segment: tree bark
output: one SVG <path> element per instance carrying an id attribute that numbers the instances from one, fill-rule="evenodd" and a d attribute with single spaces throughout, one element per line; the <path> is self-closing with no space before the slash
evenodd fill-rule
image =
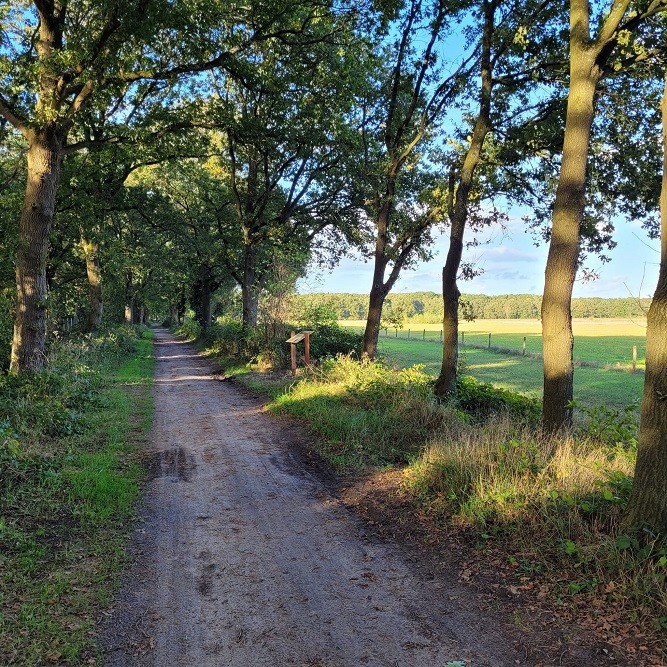
<path id="1" fill-rule="evenodd" d="M 85 256 L 88 285 L 88 293 L 89 299 L 87 319 L 85 327 L 85 332 L 90 333 L 97 331 L 101 325 L 103 310 L 102 275 L 99 257 L 99 247 L 97 243 L 87 240 L 82 233 L 81 240 L 81 245 Z"/>
<path id="2" fill-rule="evenodd" d="M 22 211 L 20 216 L 16 260 L 16 275 L 17 297 L 10 365 L 10 373 L 39 372 L 43 367 L 45 355 L 47 314 L 47 292 L 46 269 L 50 233 L 56 202 L 56 193 L 61 171 L 63 139 L 54 127 L 30 131 L 27 158 L 28 178 Z"/>
<path id="3" fill-rule="evenodd" d="M 627 513 L 624 519 L 624 529 L 637 530 L 647 528 L 656 533 L 667 534 L 667 75 L 662 102 L 663 148 L 663 168 L 660 207 L 661 219 L 661 259 L 658 282 L 648 314 L 646 345 L 646 367 L 644 389 L 641 407 L 639 439 L 635 476 Z"/>
<path id="4" fill-rule="evenodd" d="M 440 373 L 434 385 L 434 393 L 442 398 L 455 390 L 458 364 L 458 312 L 460 293 L 457 283 L 457 277 L 462 257 L 464 233 L 468 215 L 468 207 L 475 169 L 480 162 L 483 145 L 490 128 L 490 120 L 492 87 L 491 40 L 494 28 L 495 2 L 488 1 L 483 2 L 484 24 L 482 44 L 480 106 L 468 149 L 465 156 L 456 191 L 455 200 L 449 216 L 451 225 L 449 249 L 442 274 L 444 316 L 443 321 L 443 355 Z M 450 178 L 449 189 L 452 197 L 454 188 L 454 179 Z"/>
<path id="5" fill-rule="evenodd" d="M 374 285 L 370 292 L 368 312 L 364 336 L 362 351 L 362 358 L 370 359 L 374 359 L 377 353 L 378 340 L 381 325 L 382 309 L 389 290 L 385 289 L 382 285 L 378 286 Z"/>
<path id="6" fill-rule="evenodd" d="M 202 331 L 206 331 L 210 327 L 212 316 L 211 300 L 213 291 L 213 282 L 210 268 L 206 266 L 201 268 L 199 278 L 193 288 L 193 308 L 195 312 L 195 318 L 201 327 Z"/>
<path id="7" fill-rule="evenodd" d="M 362 349 L 362 358 L 373 359 L 377 356 L 377 348 L 384 302 L 395 280 L 391 279 L 385 283 L 384 277 L 388 261 L 386 253 L 390 208 L 390 203 L 395 187 L 394 182 L 390 181 L 389 196 L 385 196 L 385 200 L 376 221 L 377 231 L 373 278 L 369 299 L 368 311 Z"/>
<path id="8" fill-rule="evenodd" d="M 256 262 L 257 249 L 254 244 L 246 245 L 244 256 L 244 263 L 241 288 L 242 294 L 242 320 L 244 325 L 251 327 L 256 327 L 258 322 L 259 302 L 259 289 Z"/>
<path id="9" fill-rule="evenodd" d="M 125 324 L 132 325 L 135 321 L 136 317 L 135 313 L 136 307 L 134 286 L 131 270 L 125 270 Z"/>
<path id="10" fill-rule="evenodd" d="M 596 60 L 598 52 L 590 46 L 588 34 L 588 4 L 582 9 L 582 0 L 571 2 L 570 77 L 561 168 L 554 206 L 551 237 L 545 273 L 545 282 L 542 305 L 542 326 L 544 366 L 543 427 L 551 432 L 570 425 L 572 420 L 573 378 L 573 342 L 571 308 L 572 293 L 579 258 L 581 222 L 584 214 L 586 174 L 591 129 L 594 118 L 594 98 L 601 71 Z"/>

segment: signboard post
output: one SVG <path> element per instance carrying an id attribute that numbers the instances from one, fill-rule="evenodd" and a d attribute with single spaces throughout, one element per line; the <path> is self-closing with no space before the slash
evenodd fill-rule
<path id="1" fill-rule="evenodd" d="M 304 351 L 304 358 L 306 365 L 310 365 L 310 334 L 315 333 L 312 331 L 306 331 L 299 333 L 292 331 L 289 338 L 286 342 L 291 346 L 290 352 L 291 370 L 293 376 L 296 376 L 297 360 L 297 354 L 296 345 L 303 340 L 305 348 Z"/>

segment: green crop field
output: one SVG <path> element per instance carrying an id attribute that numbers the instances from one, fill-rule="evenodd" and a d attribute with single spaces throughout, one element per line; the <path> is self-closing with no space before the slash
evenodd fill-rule
<path id="1" fill-rule="evenodd" d="M 633 373 L 618 367 L 628 368 L 632 361 L 632 346 L 638 346 L 638 368 L 643 367 L 645 346 L 645 322 L 637 323 L 624 320 L 575 320 L 575 359 L 600 365 L 600 367 L 579 367 L 575 369 L 574 387 L 575 399 L 586 405 L 605 405 L 623 407 L 641 398 L 644 376 L 642 372 Z M 485 382 L 537 396 L 542 393 L 542 364 L 539 358 L 512 355 L 487 349 L 489 332 L 493 346 L 521 350 L 526 335 L 526 350 L 531 353 L 541 353 L 542 349 L 539 322 L 522 320 L 487 320 L 462 324 L 465 344 L 459 349 L 465 373 Z M 408 340 L 408 329 L 383 333 L 379 342 L 379 353 L 389 361 L 403 367 L 422 363 L 427 372 L 436 375 L 439 371 L 443 352 L 439 344 L 440 329 L 434 325 L 421 325 L 418 330 L 412 329 Z M 354 329 L 362 323 L 353 322 Z"/>

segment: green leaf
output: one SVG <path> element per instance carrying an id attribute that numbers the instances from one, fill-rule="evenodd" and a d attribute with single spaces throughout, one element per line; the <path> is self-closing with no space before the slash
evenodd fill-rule
<path id="1" fill-rule="evenodd" d="M 625 535 L 619 535 L 615 542 L 616 547 L 621 550 L 625 550 L 632 547 L 632 540 L 629 536 Z"/>
<path id="2" fill-rule="evenodd" d="M 565 540 L 562 547 L 564 552 L 568 555 L 572 556 L 576 554 L 578 549 L 577 545 L 571 540 Z"/>

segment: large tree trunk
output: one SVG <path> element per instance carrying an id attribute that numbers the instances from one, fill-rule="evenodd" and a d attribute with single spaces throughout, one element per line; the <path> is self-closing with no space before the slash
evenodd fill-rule
<path id="1" fill-rule="evenodd" d="M 377 353 L 378 341 L 381 323 L 383 305 L 389 291 L 381 284 L 377 286 L 374 283 L 369 296 L 369 303 L 368 312 L 362 350 L 362 358 L 374 359 Z"/>
<path id="2" fill-rule="evenodd" d="M 99 247 L 97 243 L 87 240 L 82 234 L 81 241 L 81 245 L 85 256 L 88 285 L 88 291 L 89 299 L 87 320 L 85 326 L 85 332 L 90 333 L 98 330 L 101 324 L 103 312 L 102 277 L 101 267 L 99 257 Z"/>
<path id="3" fill-rule="evenodd" d="M 637 460 L 634 481 L 627 514 L 624 521 L 625 528 L 629 530 L 647 528 L 663 535 L 667 534 L 667 79 L 666 75 L 662 106 L 663 140 L 663 170 L 660 206 L 661 218 L 661 261 L 658 282 L 648 314 L 646 349 L 646 369 L 641 411 Z"/>
<path id="4" fill-rule="evenodd" d="M 202 331 L 206 331 L 210 326 L 212 317 L 212 309 L 211 302 L 213 289 L 211 272 L 209 267 L 202 267 L 199 278 L 193 288 L 193 308 L 195 312 L 195 318 L 201 327 Z"/>
<path id="5" fill-rule="evenodd" d="M 45 354 L 47 314 L 47 295 L 46 266 L 49 243 L 49 236 L 56 204 L 56 193 L 60 176 L 63 140 L 54 128 L 31 131 L 27 159 L 28 178 L 23 206 L 20 219 L 16 257 L 16 276 L 17 296 L 10 366 L 11 373 L 36 372 L 43 368 Z"/>
<path id="6" fill-rule="evenodd" d="M 440 373 L 434 385 L 434 393 L 442 398 L 455 390 L 458 364 L 458 312 L 460 293 L 457 283 L 457 277 L 462 257 L 464 233 L 468 215 L 468 207 L 475 169 L 479 163 L 484 142 L 490 126 L 491 97 L 492 91 L 491 39 L 494 28 L 495 2 L 484 1 L 483 5 L 484 13 L 484 29 L 482 41 L 480 106 L 471 138 L 470 144 L 463 163 L 456 192 L 454 204 L 450 211 L 451 232 L 448 252 L 442 275 L 444 316 L 443 321 L 443 357 Z M 450 174 L 449 185 L 451 198 L 454 191 L 454 174 Z"/>
<path id="7" fill-rule="evenodd" d="M 542 305 L 542 326 L 544 369 L 543 426 L 547 431 L 554 431 L 571 424 L 573 391 L 573 342 L 571 308 L 572 293 L 580 251 L 580 233 L 585 204 L 585 186 L 590 134 L 594 116 L 594 94 L 601 74 L 593 51 L 588 48 L 588 30 L 571 20 L 573 25 L 570 46 L 570 87 L 568 97 L 561 168 L 554 206 L 551 237 L 545 273 L 545 282 Z"/>
<path id="8" fill-rule="evenodd" d="M 259 302 L 259 282 L 257 274 L 256 259 L 256 255 L 257 251 L 255 245 L 247 245 L 245 249 L 243 273 L 241 286 L 242 298 L 242 320 L 244 325 L 251 327 L 256 327 L 258 322 Z"/>

